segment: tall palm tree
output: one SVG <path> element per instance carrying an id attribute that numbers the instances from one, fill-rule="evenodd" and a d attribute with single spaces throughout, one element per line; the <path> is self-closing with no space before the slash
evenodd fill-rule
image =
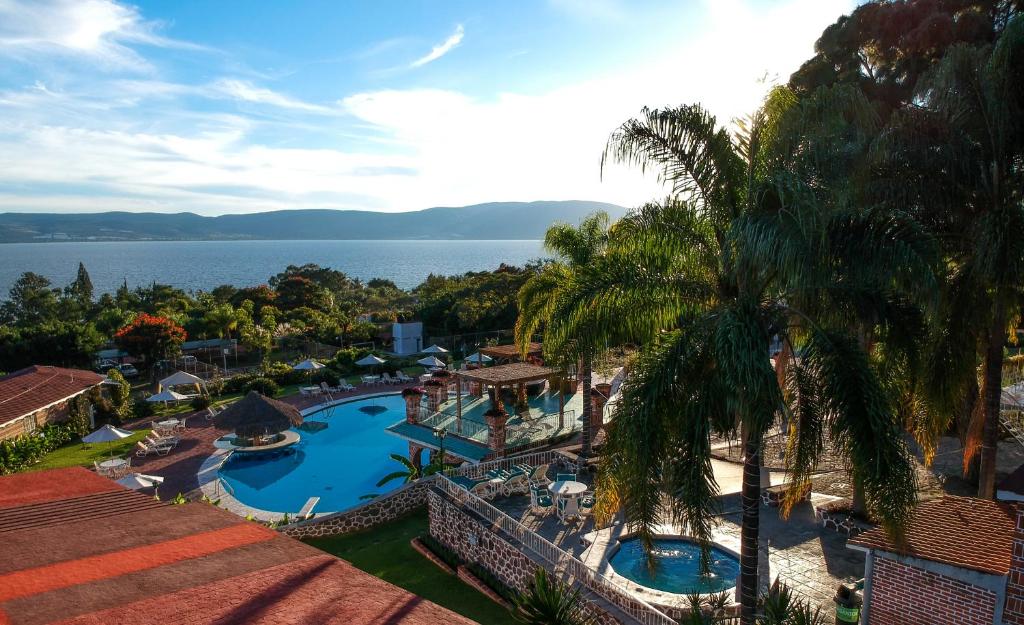
<path id="1" fill-rule="evenodd" d="M 921 79 L 916 92 L 919 104 L 895 115 L 878 148 L 885 192 L 890 200 L 914 207 L 941 236 L 948 273 L 941 323 L 929 361 L 932 396 L 948 417 L 962 405 L 974 405 L 966 438 L 965 470 L 980 449 L 978 496 L 988 498 L 994 497 L 996 448 L 998 438 L 1003 352 L 1010 323 L 1020 314 L 1024 262 L 1024 82 L 1024 15 L 1011 19 L 993 47 L 975 48 L 962 45 L 951 47 L 939 64 Z M 981 369 L 980 396 L 974 400 L 978 365 Z"/>
<path id="2" fill-rule="evenodd" d="M 539 273 L 529 279 L 521 288 L 519 294 L 519 314 L 515 329 L 516 341 L 524 353 L 533 336 L 542 325 L 545 329 L 543 343 L 545 356 L 559 363 L 578 362 L 580 366 L 580 376 L 583 387 L 582 429 L 581 438 L 583 456 L 590 456 L 594 433 L 591 428 L 593 381 L 593 361 L 597 347 L 582 344 L 570 337 L 546 331 L 559 323 L 560 318 L 551 316 L 552 307 L 558 298 L 559 289 L 569 282 L 573 272 L 588 265 L 604 253 L 608 240 L 609 218 L 607 213 L 598 211 L 584 218 L 577 228 L 564 223 L 555 223 L 545 232 L 544 249 L 558 256 L 558 260 L 544 266 Z M 555 341 L 555 336 L 563 336 L 564 340 Z"/>
<path id="3" fill-rule="evenodd" d="M 744 443 L 742 497 L 740 598 L 743 624 L 752 625 L 757 604 L 760 456 L 763 435 L 781 411 L 792 410 L 795 427 L 792 460 L 796 483 L 806 483 L 826 429 L 850 465 L 854 479 L 863 485 L 869 507 L 891 530 L 904 526 L 915 497 L 914 466 L 890 397 L 855 336 L 822 311 L 832 292 L 875 289 L 884 274 L 892 284 L 907 284 L 923 264 L 915 240 L 897 246 L 892 239 L 915 229 L 890 213 L 858 210 L 822 201 L 830 195 L 800 177 L 804 158 L 818 157 L 802 140 L 801 125 L 814 123 L 813 116 L 785 89 L 775 89 L 735 140 L 699 105 L 644 111 L 642 118 L 628 121 L 610 138 L 605 158 L 654 168 L 672 187 L 674 198 L 646 206 L 616 224 L 606 253 L 573 273 L 550 307 L 550 316 L 561 320 L 547 331 L 557 342 L 571 338 L 595 346 L 611 338 L 640 340 L 645 345 L 623 389 L 599 475 L 599 513 L 606 515 L 621 509 L 647 545 L 663 515 L 684 526 L 706 547 L 710 542 L 719 492 L 711 467 L 710 434 L 740 430 Z M 793 402 L 788 408 L 767 351 L 775 335 L 802 348 L 801 358 L 792 365 Z M 835 246 L 854 247 L 867 265 L 837 276 Z M 803 309 L 796 302 L 816 304 Z"/>

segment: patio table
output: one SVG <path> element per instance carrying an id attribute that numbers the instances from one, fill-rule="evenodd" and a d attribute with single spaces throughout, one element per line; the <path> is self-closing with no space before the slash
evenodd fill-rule
<path id="1" fill-rule="evenodd" d="M 587 491 L 587 485 L 581 482 L 565 480 L 553 482 L 547 486 L 553 496 L 575 499 L 580 497 Z"/>
<path id="2" fill-rule="evenodd" d="M 169 430 L 177 427 L 180 423 L 180 419 L 168 419 L 163 421 L 157 422 L 156 425 L 161 429 Z"/>
<path id="3" fill-rule="evenodd" d="M 321 392 L 321 388 L 318 386 L 306 386 L 300 388 L 300 392 L 305 395 L 314 394 L 318 394 Z"/>
<path id="4" fill-rule="evenodd" d="M 123 458 L 112 458 L 99 463 L 98 466 L 102 471 L 114 477 L 119 477 L 127 469 L 129 465 L 128 461 Z"/>
<path id="5" fill-rule="evenodd" d="M 367 384 L 371 384 L 379 382 L 380 379 L 379 376 L 373 375 L 362 375 L 362 381 Z"/>

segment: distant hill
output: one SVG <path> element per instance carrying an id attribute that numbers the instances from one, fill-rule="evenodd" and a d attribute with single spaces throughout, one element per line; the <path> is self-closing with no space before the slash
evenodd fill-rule
<path id="1" fill-rule="evenodd" d="M 78 214 L 30 213 L 0 213 L 0 243 L 54 241 L 221 240 L 274 240 L 461 239 L 541 239 L 550 224 L 558 220 L 574 224 L 584 216 L 598 210 L 605 210 L 616 220 L 627 211 L 623 207 L 607 203 L 584 201 L 539 201 L 535 202 L 495 202 L 462 207 L 437 207 L 413 212 L 393 213 L 343 210 L 287 210 L 239 215 L 206 217 L 190 213 L 173 214 L 114 212 Z"/>

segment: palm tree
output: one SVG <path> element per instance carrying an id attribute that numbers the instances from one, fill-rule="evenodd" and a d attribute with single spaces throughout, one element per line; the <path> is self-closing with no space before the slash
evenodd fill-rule
<path id="1" fill-rule="evenodd" d="M 530 278 L 519 291 L 519 315 L 515 329 L 516 342 L 525 353 L 533 336 L 543 324 L 545 331 L 543 342 L 545 355 L 554 361 L 563 363 L 578 361 L 580 365 L 580 376 L 584 391 L 582 415 L 583 423 L 581 438 L 583 456 L 590 456 L 594 434 L 591 429 L 594 346 L 585 349 L 572 337 L 556 341 L 558 334 L 546 332 L 561 320 L 551 315 L 553 303 L 557 301 L 559 289 L 568 282 L 573 271 L 586 266 L 604 253 L 608 239 L 609 217 L 606 212 L 596 212 L 583 219 L 577 227 L 562 223 L 553 224 L 546 232 L 544 246 L 546 250 L 558 256 L 559 260 L 546 264 L 539 273 Z"/>
<path id="2" fill-rule="evenodd" d="M 1024 206 L 1020 189 L 1024 188 L 1024 53 L 1024 15 L 1011 18 L 994 46 L 977 48 L 960 45 L 950 48 L 941 62 L 918 82 L 917 97 L 920 104 L 896 115 L 879 146 L 882 170 L 887 173 L 882 190 L 891 200 L 914 207 L 941 236 L 948 274 L 940 326 L 930 358 L 931 392 L 947 417 L 966 405 L 971 413 L 965 445 L 965 470 L 980 449 L 978 496 L 993 498 L 1002 378 L 1003 351 L 1009 326 L 1021 309 L 1024 266 Z M 980 393 L 974 393 L 981 365 Z M 948 424 L 948 419 L 936 425 L 936 431 Z"/>
<path id="3" fill-rule="evenodd" d="M 911 457 L 890 397 L 855 336 L 822 311 L 834 292 L 874 289 L 885 275 L 891 284 L 908 284 L 924 263 L 913 238 L 896 246 L 893 239 L 915 229 L 892 213 L 859 210 L 830 202 L 832 195 L 801 178 L 807 160 L 820 156 L 805 141 L 815 117 L 786 90 L 775 88 L 735 141 L 700 105 L 644 111 L 642 118 L 628 121 L 610 138 L 605 158 L 657 168 L 661 178 L 672 185 L 674 198 L 646 205 L 614 226 L 607 252 L 572 273 L 549 311 L 560 322 L 548 330 L 557 342 L 573 337 L 587 347 L 629 338 L 646 344 L 623 390 L 599 474 L 599 512 L 603 517 L 621 509 L 647 545 L 663 515 L 682 525 L 705 547 L 710 543 L 718 492 L 711 467 L 710 434 L 740 430 L 744 443 L 742 496 L 740 597 L 743 625 L 752 625 L 757 605 L 760 457 L 763 434 L 781 412 L 792 411 L 795 431 L 791 439 L 795 489 L 806 483 L 827 429 L 865 491 L 869 508 L 892 531 L 904 526 L 915 498 L 915 480 Z M 775 335 L 803 348 L 800 360 L 791 365 L 792 405 L 787 407 L 767 350 Z M 856 257 L 869 264 L 839 275 L 834 248 L 839 244 L 858 249 Z"/>

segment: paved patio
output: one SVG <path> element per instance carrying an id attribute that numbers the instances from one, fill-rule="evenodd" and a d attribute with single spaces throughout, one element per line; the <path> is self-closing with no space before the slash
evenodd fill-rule
<path id="1" fill-rule="evenodd" d="M 762 571 L 761 585 L 766 588 L 776 576 L 789 585 L 801 596 L 824 608 L 831 606 L 836 587 L 841 583 L 849 584 L 863 577 L 864 559 L 862 552 L 846 549 L 846 537 L 824 530 L 815 522 L 813 505 L 834 499 L 828 496 L 814 495 L 811 503 L 803 503 L 794 508 L 788 521 L 781 519 L 777 509 L 761 505 L 760 539 L 762 555 L 766 554 L 770 569 Z M 493 504 L 537 533 L 607 574 L 608 570 L 607 560 L 619 534 L 623 529 L 622 525 L 615 525 L 610 528 L 595 528 L 591 518 L 573 525 L 563 525 L 554 514 L 538 515 L 530 510 L 528 496 L 514 496 L 495 499 Z M 739 484 L 742 468 L 736 464 L 714 461 L 715 475 L 722 489 L 719 525 L 715 532 L 715 542 L 738 553 L 740 544 L 740 509 Z M 629 582 L 629 588 L 648 601 L 685 605 L 680 598 L 643 588 Z M 681 533 L 666 520 L 660 531 L 667 534 Z M 772 472 L 772 483 L 779 483 L 782 475 Z M 581 480 L 591 484 L 592 478 L 583 476 Z"/>

